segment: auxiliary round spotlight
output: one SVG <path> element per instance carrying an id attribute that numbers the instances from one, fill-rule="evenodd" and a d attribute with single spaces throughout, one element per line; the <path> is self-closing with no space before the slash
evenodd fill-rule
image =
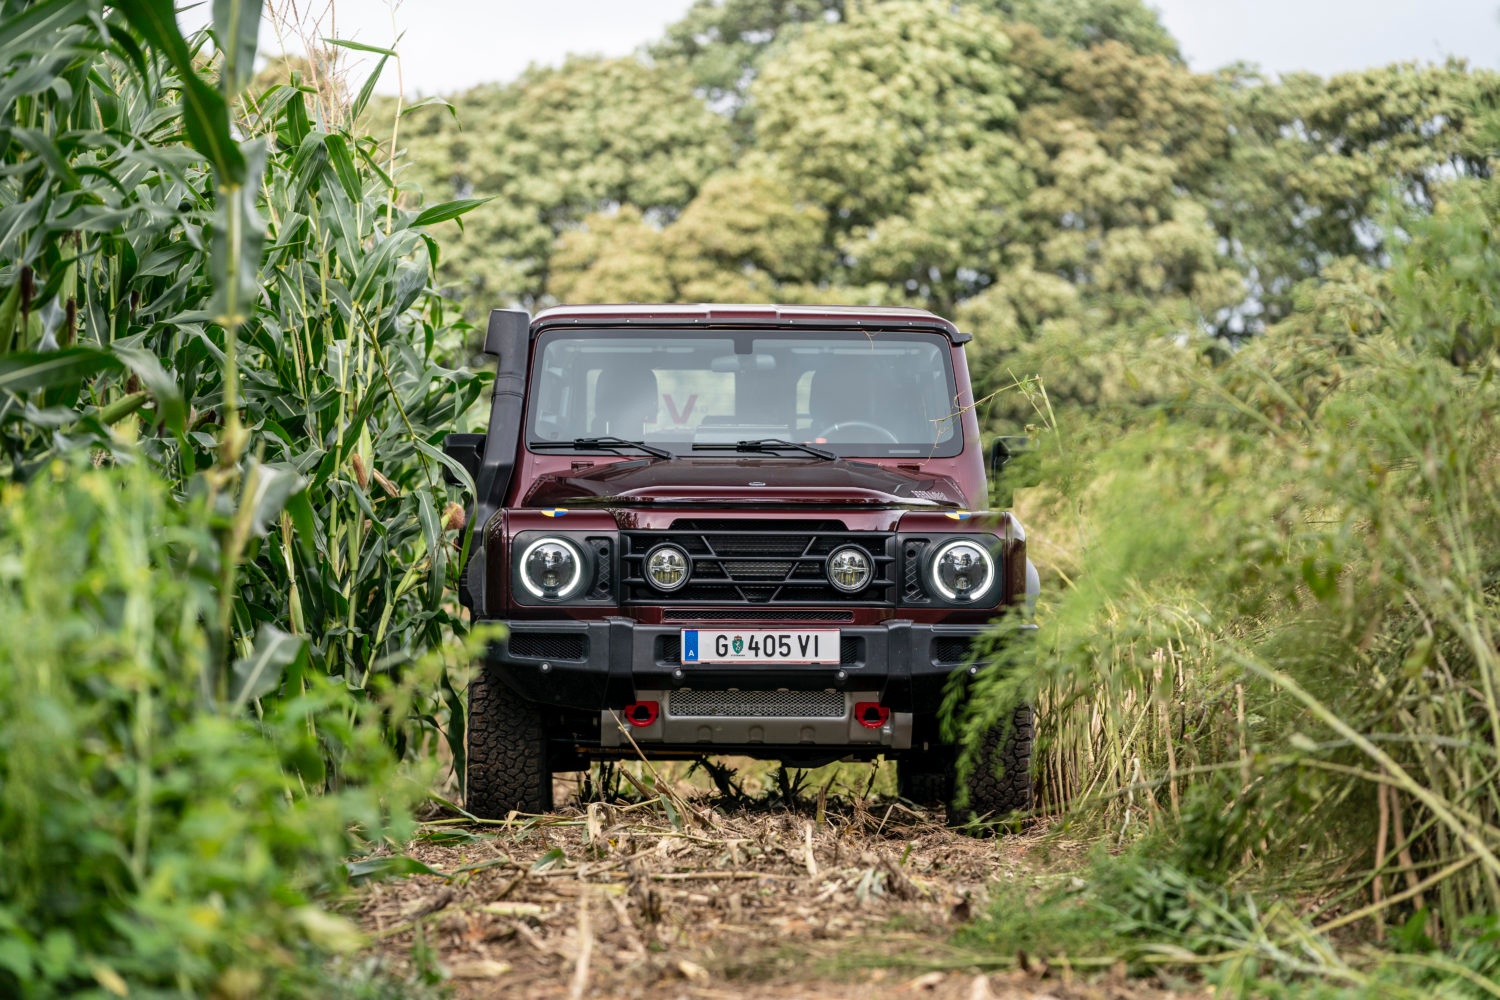
<path id="1" fill-rule="evenodd" d="M 834 587 L 845 593 L 853 593 L 863 589 L 870 582 L 873 572 L 872 561 L 863 548 L 849 544 L 840 548 L 831 553 L 827 562 L 827 577 Z"/>
<path id="2" fill-rule="evenodd" d="M 685 551 L 676 545 L 668 544 L 661 544 L 650 550 L 645 559 L 644 567 L 645 576 L 652 586 L 663 592 L 673 592 L 684 586 L 689 580 L 691 569 L 691 560 Z"/>

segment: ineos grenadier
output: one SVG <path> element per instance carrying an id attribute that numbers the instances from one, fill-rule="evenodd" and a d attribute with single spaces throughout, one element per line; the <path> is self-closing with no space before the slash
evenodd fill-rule
<path id="1" fill-rule="evenodd" d="M 459 595 L 475 621 L 504 624 L 469 687 L 465 808 L 482 818 L 548 810 L 552 803 L 552 775 L 611 758 L 748 756 L 810 767 L 841 759 L 894 759 L 901 795 L 955 806 L 955 748 L 943 736 L 939 713 L 946 685 L 982 670 L 972 645 L 999 618 L 1009 641 L 1024 641 L 1037 586 L 1021 525 L 1009 510 L 994 511 L 964 352 L 969 336 L 936 314 L 908 308 L 733 305 L 617 305 L 492 312 L 484 348 L 499 359 L 487 434 L 450 434 L 444 449 L 474 480 L 473 535 Z M 1002 815 L 1031 805 L 1032 709 L 1023 706 L 992 734 L 962 796 L 966 816 Z M 990 449 L 989 472 L 1002 483 L 995 506 L 1009 507 L 1006 466 L 1024 438 L 997 438 Z"/>

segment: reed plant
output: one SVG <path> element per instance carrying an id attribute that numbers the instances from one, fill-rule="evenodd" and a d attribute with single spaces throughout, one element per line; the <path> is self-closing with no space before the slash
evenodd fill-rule
<path id="1" fill-rule="evenodd" d="M 1482 179 L 1454 183 L 1430 220 L 1403 220 L 1401 249 L 1374 289 L 1335 309 L 1309 287 L 1301 320 L 1208 366 L 1199 358 L 1139 357 L 1134 362 L 1172 366 L 1183 391 L 1127 413 L 1062 415 L 1053 465 L 1067 487 L 1043 523 L 1074 542 L 1057 558 L 1038 647 L 983 680 L 978 728 L 1028 697 L 1041 704 L 1043 808 L 1104 834 L 1117 850 L 1143 843 L 1157 860 L 1215 884 L 1279 895 L 1296 905 L 1306 931 L 1328 940 L 1395 944 L 1397 958 L 1495 989 L 1495 914 L 1500 908 L 1500 526 L 1500 363 L 1493 331 L 1500 328 L 1500 262 L 1489 237 L 1500 218 L 1496 184 Z"/>

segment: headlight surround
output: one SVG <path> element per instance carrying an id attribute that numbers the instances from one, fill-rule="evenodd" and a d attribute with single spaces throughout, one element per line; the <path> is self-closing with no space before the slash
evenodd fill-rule
<path id="1" fill-rule="evenodd" d="M 686 551 L 678 546 L 664 543 L 656 546 L 647 553 L 643 565 L 643 573 L 649 583 L 656 589 L 665 593 L 674 592 L 687 584 L 691 574 L 691 560 Z"/>
<path id="2" fill-rule="evenodd" d="M 518 561 L 518 577 L 523 586 L 533 597 L 548 601 L 563 601 L 575 595 L 582 589 L 586 579 L 584 554 L 573 541 L 555 536 L 546 536 L 530 542 L 522 551 Z"/>
<path id="3" fill-rule="evenodd" d="M 832 585 L 842 593 L 854 593 L 866 588 L 873 575 L 873 564 L 867 552 L 856 545 L 846 545 L 837 549 L 829 555 L 826 565 L 826 575 Z"/>
<path id="4" fill-rule="evenodd" d="M 971 603 L 989 591 L 995 579 L 995 562 L 988 550 L 976 540 L 964 538 L 947 541 L 937 548 L 929 563 L 929 580 L 934 590 L 946 601 L 954 603 Z"/>

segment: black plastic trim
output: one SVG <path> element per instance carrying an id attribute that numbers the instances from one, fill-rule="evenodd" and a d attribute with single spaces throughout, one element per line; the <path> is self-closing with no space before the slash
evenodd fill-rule
<path id="1" fill-rule="evenodd" d="M 487 655 L 497 677 L 522 698 L 535 703 L 584 712 L 623 707 L 633 701 L 637 690 L 664 690 L 685 687 L 710 690 L 787 688 L 793 690 L 852 689 L 881 691 L 882 705 L 928 717 L 938 712 L 951 677 L 968 671 L 968 666 L 931 660 L 934 637 L 976 639 L 992 626 L 932 625 L 899 619 L 872 626 L 842 627 L 843 641 L 858 640 L 859 661 L 834 665 L 687 665 L 662 661 L 658 655 L 666 638 L 677 639 L 682 625 L 643 625 L 630 618 L 616 617 L 594 622 L 505 621 L 511 636 L 531 632 L 581 632 L 587 635 L 585 659 L 569 662 L 515 656 L 504 639 L 492 644 Z M 1030 636 L 1030 630 L 1024 625 L 1015 627 L 1018 641 Z"/>

